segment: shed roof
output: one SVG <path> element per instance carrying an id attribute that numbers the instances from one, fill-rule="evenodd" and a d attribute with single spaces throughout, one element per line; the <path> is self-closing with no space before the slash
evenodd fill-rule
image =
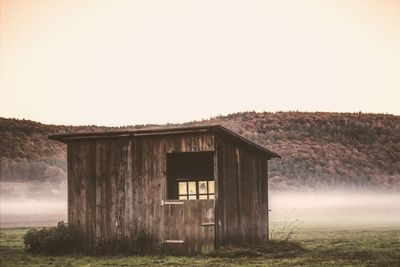
<path id="1" fill-rule="evenodd" d="M 266 154 L 270 158 L 281 158 L 281 156 L 257 144 L 226 128 L 221 125 L 217 124 L 207 125 L 185 127 L 173 128 L 159 128 L 141 129 L 125 131 L 94 132 L 83 133 L 79 133 L 61 134 L 50 135 L 49 138 L 50 139 L 66 143 L 69 141 L 77 140 L 90 139 L 112 138 L 125 137 L 147 136 L 156 135 L 167 135 L 187 133 L 206 132 L 217 132 L 230 137 L 237 141 L 250 146 L 261 152 Z"/>

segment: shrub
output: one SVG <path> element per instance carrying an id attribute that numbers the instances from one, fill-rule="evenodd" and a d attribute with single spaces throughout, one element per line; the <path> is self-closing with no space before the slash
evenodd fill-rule
<path id="1" fill-rule="evenodd" d="M 56 227 L 44 228 L 39 230 L 35 229 L 32 229 L 27 232 L 24 237 L 24 243 L 28 250 L 34 253 L 41 253 L 53 255 L 57 255 L 69 253 L 73 252 L 78 250 L 78 241 L 79 235 L 76 229 L 66 223 L 61 220 Z"/>

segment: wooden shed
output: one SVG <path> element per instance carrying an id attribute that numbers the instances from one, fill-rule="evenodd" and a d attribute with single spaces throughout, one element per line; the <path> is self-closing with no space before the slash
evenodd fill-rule
<path id="1" fill-rule="evenodd" d="M 68 221 L 82 232 L 82 240 L 87 247 L 92 248 L 100 242 L 120 239 L 131 240 L 144 233 L 153 245 L 165 246 L 188 253 L 206 252 L 218 248 L 254 243 L 268 239 L 268 160 L 280 156 L 219 125 L 177 128 L 149 129 L 141 130 L 50 135 L 49 139 L 58 140 L 68 145 Z"/>

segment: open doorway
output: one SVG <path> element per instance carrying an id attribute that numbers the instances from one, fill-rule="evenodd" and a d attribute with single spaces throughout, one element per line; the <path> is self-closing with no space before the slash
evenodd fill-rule
<path id="1" fill-rule="evenodd" d="M 215 195 L 214 172 L 214 152 L 183 152 L 179 153 L 167 153 L 167 195 L 168 199 L 192 200 L 199 199 L 214 199 Z"/>

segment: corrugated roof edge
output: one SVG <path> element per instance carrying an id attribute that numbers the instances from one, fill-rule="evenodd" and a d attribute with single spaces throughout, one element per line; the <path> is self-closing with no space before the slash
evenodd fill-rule
<path id="1" fill-rule="evenodd" d="M 125 131 L 96 132 L 62 134 L 49 135 L 48 139 L 59 141 L 65 143 L 70 140 L 88 139 L 103 138 L 122 137 L 137 136 L 145 136 L 167 134 L 192 133 L 191 132 L 218 131 L 221 133 L 226 134 L 232 137 L 237 140 L 247 144 L 267 154 L 271 158 L 281 158 L 281 156 L 249 140 L 219 124 L 213 124 L 209 125 L 203 125 L 186 127 L 166 128 L 141 129 Z"/>

